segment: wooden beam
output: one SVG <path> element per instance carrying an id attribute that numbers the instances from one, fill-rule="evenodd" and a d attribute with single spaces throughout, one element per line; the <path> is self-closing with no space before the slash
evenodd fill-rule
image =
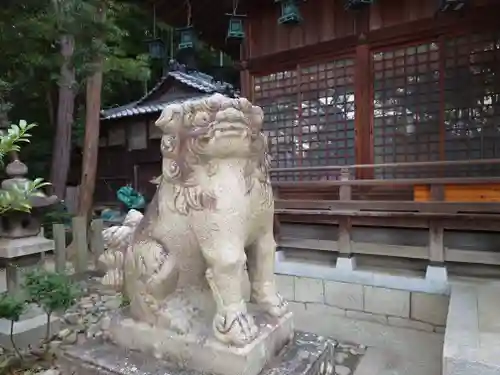
<path id="1" fill-rule="evenodd" d="M 363 42 L 370 45 L 371 49 L 416 40 L 435 38 L 445 33 L 455 33 L 478 32 L 497 28 L 500 4 L 470 8 L 463 15 L 449 14 L 440 14 L 436 17 L 406 23 L 367 32 Z M 298 48 L 283 51 L 251 59 L 248 62 L 251 73 L 260 75 L 295 67 L 297 63 L 302 63 L 349 54 L 353 54 L 360 41 L 359 35 L 352 35 Z M 360 25 L 357 30 L 365 30 Z"/>
<path id="2" fill-rule="evenodd" d="M 371 81 L 372 83 L 371 54 L 370 49 L 368 44 L 361 44 L 356 47 L 356 59 L 354 83 L 355 85 L 355 106 L 356 110 L 355 123 L 355 142 L 356 164 L 368 164 L 372 163 L 371 157 L 371 147 L 370 136 L 371 128 L 372 100 L 371 93 L 372 95 Z M 356 178 L 373 178 L 373 170 L 364 169 L 356 171 Z"/>
<path id="3" fill-rule="evenodd" d="M 500 3 L 488 6 L 468 8 L 464 13 L 457 12 L 445 13 L 439 13 L 433 18 L 429 18 L 371 31 L 367 37 L 367 42 L 374 48 L 396 44 L 413 40 L 420 40 L 436 38 L 443 34 L 456 33 L 454 34 L 477 32 L 483 32 L 489 30 L 496 30 L 498 27 L 498 15 L 500 11 Z"/>
<path id="4" fill-rule="evenodd" d="M 418 246 L 395 245 L 359 242 L 352 241 L 352 250 L 354 254 L 370 255 L 375 256 L 384 256 L 414 259 L 430 259 L 426 248 Z M 452 262 L 493 265 L 500 265 L 500 252 L 484 251 L 477 251 L 453 248 L 445 250 L 445 260 Z M 284 248 L 336 252 L 340 251 L 338 242 L 331 240 L 322 240 L 295 238 L 283 238 L 277 246 Z"/>
<path id="5" fill-rule="evenodd" d="M 393 245 L 351 241 L 352 254 L 389 256 L 414 259 L 428 259 L 428 253 L 426 248 L 421 246 Z M 285 248 L 322 251 L 335 252 L 341 252 L 342 246 L 339 241 L 296 238 L 285 237 L 279 241 L 278 246 Z"/>
<path id="6" fill-rule="evenodd" d="M 426 202 L 406 201 L 381 201 L 329 200 L 289 200 L 275 199 L 275 209 L 313 210 L 348 211 L 359 211 L 364 212 L 368 211 L 387 212 L 419 212 L 448 213 L 487 213 L 500 215 L 500 203 L 496 202 L 476 202 L 472 203 L 462 202 L 434 202 L 430 201 Z"/>
<path id="7" fill-rule="evenodd" d="M 382 219 L 378 217 L 366 217 L 360 216 L 351 218 L 352 226 L 355 227 L 403 228 L 428 229 L 429 225 L 427 218 L 409 217 L 385 217 Z M 496 232 L 500 229 L 497 220 L 479 220 L 469 217 L 465 218 L 459 217 L 440 219 L 445 230 L 474 231 L 485 231 Z M 318 214 L 314 215 L 288 214 L 277 214 L 281 223 L 285 225 L 287 224 L 314 225 L 338 225 L 338 221 L 337 217 Z"/>
<path id="8" fill-rule="evenodd" d="M 249 71 L 253 74 L 257 74 L 261 75 L 278 71 L 290 69 L 294 69 L 297 65 L 297 63 L 314 61 L 318 61 L 322 59 L 327 59 L 332 56 L 334 50 L 336 56 L 351 54 L 353 53 L 358 40 L 357 36 L 353 35 L 345 38 L 342 38 L 294 49 L 289 49 L 281 52 L 248 60 Z"/>
<path id="9" fill-rule="evenodd" d="M 350 180 L 346 181 L 334 180 L 306 181 L 295 182 L 289 181 L 276 181 L 272 183 L 273 186 L 281 188 L 314 188 L 340 186 L 346 185 L 357 186 L 406 186 L 421 185 L 444 184 L 470 185 L 477 184 L 500 184 L 500 177 L 470 177 L 461 178 L 457 177 L 455 178 L 423 178 L 389 179 L 385 180 L 379 179 L 361 180 Z"/>

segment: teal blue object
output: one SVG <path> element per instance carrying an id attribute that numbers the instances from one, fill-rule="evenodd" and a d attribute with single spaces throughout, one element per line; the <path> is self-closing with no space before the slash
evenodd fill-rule
<path id="1" fill-rule="evenodd" d="M 180 40 L 178 45 L 178 49 L 180 50 L 194 48 L 196 40 L 195 30 L 192 26 L 188 26 L 183 28 L 179 28 L 178 30 L 180 34 Z"/>
<path id="2" fill-rule="evenodd" d="M 278 20 L 278 24 L 296 24 L 300 23 L 303 19 L 300 12 L 298 4 L 298 0 L 275 0 L 275 2 L 281 2 L 281 15 Z"/>
<path id="3" fill-rule="evenodd" d="M 119 219 L 123 219 L 123 215 L 120 211 L 109 209 L 104 209 L 101 213 L 101 215 L 100 215 L 103 220 L 109 222 L 117 222 L 121 220 Z"/>
<path id="4" fill-rule="evenodd" d="M 117 196 L 118 200 L 122 202 L 128 209 L 140 209 L 144 208 L 146 203 L 144 197 L 130 186 L 124 186 L 117 190 Z"/>

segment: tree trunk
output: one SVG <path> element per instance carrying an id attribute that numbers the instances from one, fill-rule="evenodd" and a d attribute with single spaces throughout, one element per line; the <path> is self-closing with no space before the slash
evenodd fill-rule
<path id="1" fill-rule="evenodd" d="M 71 151 L 71 133 L 74 120 L 75 82 L 75 71 L 72 64 L 72 59 L 74 52 L 74 39 L 72 35 L 62 35 L 60 39 L 60 50 L 63 60 L 60 71 L 59 92 L 58 98 L 57 119 L 56 131 L 54 141 L 51 171 L 51 181 L 53 188 L 53 194 L 57 195 L 59 198 L 64 199 L 66 184 L 70 165 Z"/>
<path id="2" fill-rule="evenodd" d="M 90 221 L 95 189 L 98 159 L 100 124 L 101 96 L 103 76 L 103 57 L 98 54 L 94 60 L 92 74 L 87 78 L 86 87 L 86 112 L 85 131 L 83 149 L 82 173 L 79 198 L 78 215 L 85 217 Z M 105 22 L 105 14 L 106 2 L 103 0 L 98 8 L 96 16 L 101 22 Z M 102 35 L 99 37 L 103 38 L 106 36 Z"/>
<path id="3" fill-rule="evenodd" d="M 86 88 L 86 113 L 85 134 L 83 148 L 83 160 L 78 211 L 78 215 L 86 217 L 90 221 L 94 194 L 98 159 L 100 120 L 101 96 L 103 69 L 102 57 L 98 57 L 95 62 L 94 69 L 94 73 L 87 79 Z"/>

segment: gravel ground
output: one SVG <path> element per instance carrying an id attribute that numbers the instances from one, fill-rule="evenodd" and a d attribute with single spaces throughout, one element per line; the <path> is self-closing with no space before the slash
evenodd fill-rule
<path id="1" fill-rule="evenodd" d="M 120 294 L 101 287 L 99 278 L 95 277 L 80 283 L 83 293 L 78 303 L 62 315 L 62 329 L 52 339 L 50 346 L 53 357 L 48 361 L 39 362 L 30 369 L 16 373 L 19 374 L 64 375 L 58 370 L 57 360 L 57 354 L 67 346 L 80 344 L 91 338 L 98 338 L 106 335 L 105 329 L 106 319 L 102 319 L 111 311 L 115 311 L 122 305 L 122 298 Z M 352 375 L 366 350 L 366 346 L 347 343 L 339 343 L 336 349 L 335 360 L 335 375 Z"/>

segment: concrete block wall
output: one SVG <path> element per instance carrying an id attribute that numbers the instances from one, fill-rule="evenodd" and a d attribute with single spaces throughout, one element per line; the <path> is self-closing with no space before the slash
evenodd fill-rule
<path id="1" fill-rule="evenodd" d="M 296 314 L 304 313 L 321 315 L 330 314 L 342 316 L 353 319 L 370 321 L 381 324 L 418 330 L 432 332 L 444 333 L 450 296 L 401 290 L 313 278 L 285 275 L 276 275 L 277 286 L 284 298 L 288 300 L 292 310 Z"/>

